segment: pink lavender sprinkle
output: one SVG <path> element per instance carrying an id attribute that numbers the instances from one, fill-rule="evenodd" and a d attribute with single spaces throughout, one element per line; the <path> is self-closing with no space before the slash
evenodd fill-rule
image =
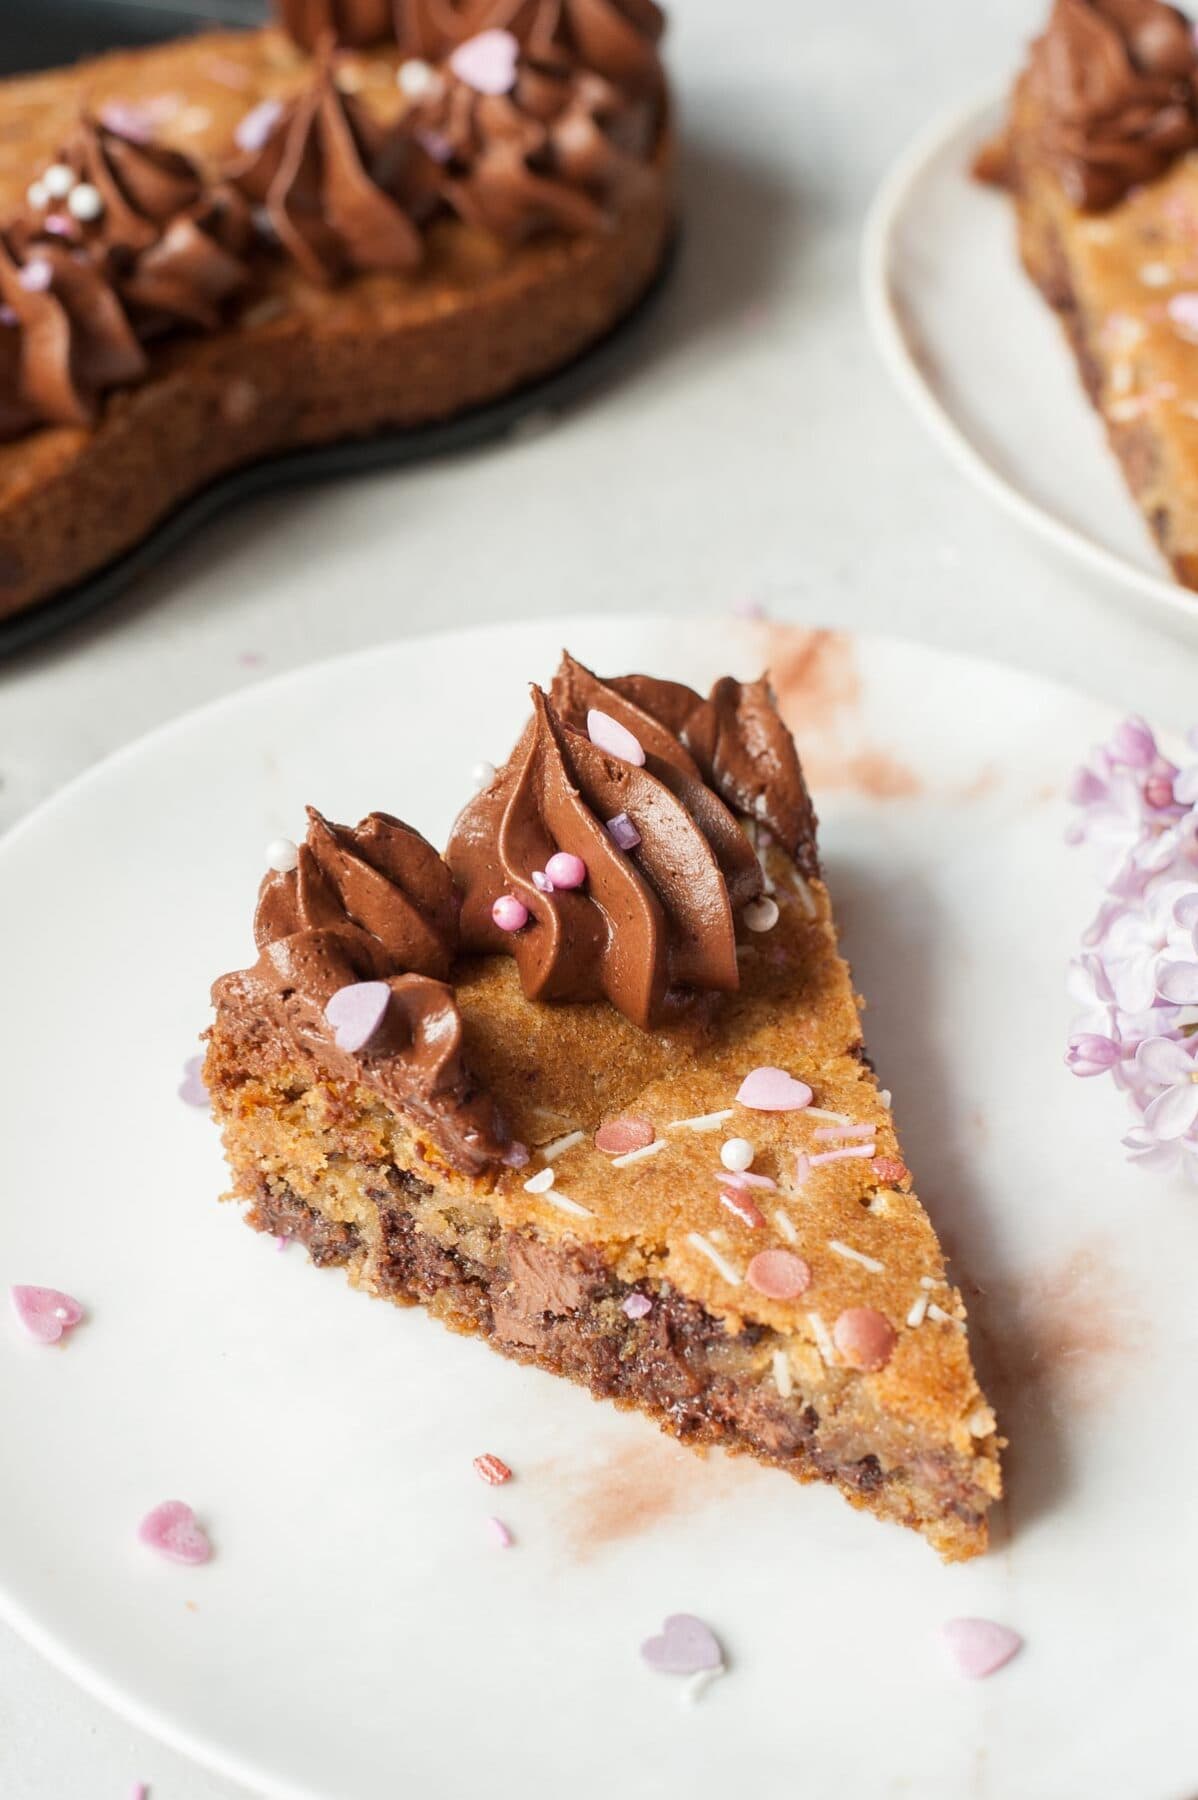
<path id="1" fill-rule="evenodd" d="M 545 873 L 555 889 L 570 890 L 580 888 L 587 878 L 587 868 L 582 858 L 567 852 L 557 852 L 547 860 Z"/>
<path id="2" fill-rule="evenodd" d="M 495 1516 L 490 1516 L 487 1521 L 488 1528 L 494 1541 L 498 1547 L 505 1549 L 510 1548 L 513 1543 L 513 1536 L 509 1528 L 502 1520 Z"/>
<path id="3" fill-rule="evenodd" d="M 199 1107 L 210 1107 L 211 1098 L 202 1078 L 203 1056 L 197 1055 L 186 1060 L 182 1079 L 177 1088 L 178 1095 L 187 1104 Z"/>
<path id="4" fill-rule="evenodd" d="M 506 1166 L 518 1169 L 526 1166 L 530 1159 L 530 1153 L 528 1146 L 518 1140 L 513 1140 L 503 1153 L 502 1160 Z"/>
<path id="5" fill-rule="evenodd" d="M 751 1229 L 762 1229 L 765 1224 L 764 1216 L 751 1198 L 742 1191 L 723 1188 L 720 1195 L 721 1204 L 742 1223 Z"/>
<path id="6" fill-rule="evenodd" d="M 838 1161 L 856 1158 L 872 1158 L 876 1152 L 876 1143 L 871 1143 L 848 1146 L 820 1153 L 810 1157 L 809 1164 L 811 1168 Z"/>
<path id="7" fill-rule="evenodd" d="M 1172 323 L 1178 326 L 1181 330 L 1198 334 L 1198 293 L 1188 291 L 1174 294 L 1166 304 L 1166 311 Z"/>
<path id="8" fill-rule="evenodd" d="M 817 1128 L 813 1134 L 814 1140 L 827 1142 L 845 1138 L 874 1138 L 876 1131 L 875 1125 L 868 1123 L 854 1125 L 825 1127 Z"/>
<path id="9" fill-rule="evenodd" d="M 16 326 L 19 322 L 19 317 L 15 310 L 6 303 L 2 303 L 0 307 L 0 325 L 7 326 Z"/>
<path id="10" fill-rule="evenodd" d="M 647 1316 L 652 1310 L 652 1301 L 644 1294 L 633 1292 L 628 1295 L 622 1304 L 622 1310 L 627 1317 L 632 1320 L 638 1320 Z"/>
<path id="11" fill-rule="evenodd" d="M 610 715 L 598 709 L 591 708 L 587 715 L 587 732 L 592 743 L 598 748 L 634 766 L 643 766 L 645 762 L 645 750 L 635 735 Z"/>
<path id="12" fill-rule="evenodd" d="M 606 821 L 606 828 L 612 839 L 621 850 L 629 851 L 639 846 L 642 840 L 640 834 L 626 813 L 621 813 Z"/>
<path id="13" fill-rule="evenodd" d="M 747 1171 L 731 1171 L 722 1169 L 714 1172 L 718 1181 L 725 1186 L 737 1188 L 755 1187 L 769 1191 L 775 1191 L 778 1185 L 773 1178 Z"/>
<path id="14" fill-rule="evenodd" d="M 53 278 L 52 266 L 43 258 L 34 258 L 19 269 L 17 279 L 20 286 L 28 292 L 44 292 L 50 288 Z"/>
<path id="15" fill-rule="evenodd" d="M 796 1185 L 801 1189 L 806 1183 L 809 1177 L 811 1168 L 811 1160 L 807 1153 L 799 1150 L 796 1154 Z"/>
<path id="16" fill-rule="evenodd" d="M 104 127 L 131 142 L 142 144 L 148 143 L 152 136 L 152 119 L 142 108 L 133 103 L 114 101 L 106 103 L 99 111 L 99 120 Z"/>
<path id="17" fill-rule="evenodd" d="M 284 108 L 278 99 L 265 99 L 243 116 L 234 131 L 234 139 L 238 147 L 248 152 L 256 152 L 264 147 L 282 116 Z"/>
<path id="18" fill-rule="evenodd" d="M 376 981 L 348 983 L 331 995 L 325 1006 L 324 1016 L 333 1031 L 336 1047 L 349 1054 L 354 1054 L 366 1048 L 382 1027 L 390 1007 L 391 991 L 386 981 Z"/>
<path id="19" fill-rule="evenodd" d="M 533 870 L 531 877 L 532 884 L 539 892 L 548 894 L 555 892 L 555 885 L 546 872 L 541 870 Z"/>
<path id="20" fill-rule="evenodd" d="M 238 662 L 242 667 L 252 668 L 262 666 L 266 659 L 263 652 L 252 650 L 246 650 L 239 653 Z"/>
<path id="21" fill-rule="evenodd" d="M 292 1240 L 288 1236 L 280 1234 L 275 1236 L 275 1244 L 277 1253 L 282 1253 L 288 1249 Z"/>
<path id="22" fill-rule="evenodd" d="M 130 1793 L 130 1800 L 149 1800 L 150 1790 L 147 1784 L 143 1782 L 135 1782 L 132 1787 Z"/>
<path id="23" fill-rule="evenodd" d="M 142 1543 L 157 1551 L 168 1560 L 188 1565 L 200 1565 L 210 1560 L 213 1554 L 211 1542 L 190 1506 L 180 1501 L 167 1501 L 154 1508 L 142 1521 L 138 1529 L 138 1535 Z"/>
<path id="24" fill-rule="evenodd" d="M 813 1097 L 811 1087 L 779 1068 L 767 1065 L 753 1069 L 743 1080 L 736 1096 L 738 1103 L 752 1109 L 764 1111 L 792 1111 L 801 1110 L 809 1106 Z"/>
<path id="25" fill-rule="evenodd" d="M 498 897 L 493 904 L 491 914 L 494 923 L 501 930 L 512 933 L 518 932 L 526 926 L 530 916 L 527 908 L 516 896 L 505 894 Z"/>
<path id="26" fill-rule="evenodd" d="M 947 1621 L 941 1628 L 941 1635 L 962 1674 L 971 1679 L 982 1679 L 992 1674 L 1007 1663 L 1023 1646 L 1023 1638 L 1012 1629 L 996 1622 L 979 1618 L 964 1617 Z"/>
<path id="27" fill-rule="evenodd" d="M 12 1304 L 21 1323 L 31 1337 L 44 1344 L 56 1343 L 83 1319 L 83 1307 L 74 1297 L 61 1291 L 37 1286 L 17 1285 L 10 1289 Z"/>
<path id="28" fill-rule="evenodd" d="M 47 234 L 64 239 L 75 239 L 78 235 L 78 231 L 74 221 L 65 215 L 55 213 L 46 215 L 42 222 L 42 228 Z"/>
<path id="29" fill-rule="evenodd" d="M 763 620 L 767 616 L 765 606 L 758 600 L 745 595 L 734 600 L 731 609 L 733 616 L 741 619 L 757 621 Z"/>

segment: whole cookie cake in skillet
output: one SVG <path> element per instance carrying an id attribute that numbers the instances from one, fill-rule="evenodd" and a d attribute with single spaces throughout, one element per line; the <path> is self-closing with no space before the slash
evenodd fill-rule
<path id="1" fill-rule="evenodd" d="M 652 0 L 410 0 L 402 5 L 289 3 L 275 28 L 209 33 L 0 83 L 5 128 L 0 148 L 0 619 L 83 579 L 135 545 L 186 498 L 235 467 L 313 445 L 423 425 L 492 402 L 567 364 L 610 331 L 652 284 L 672 236 L 671 133 L 658 46 L 664 19 Z"/>
<path id="2" fill-rule="evenodd" d="M 747 1452 L 798 1477 L 835 1483 L 853 1504 L 917 1529 L 949 1560 L 985 1549 L 988 1508 L 1001 1491 L 996 1421 L 971 1368 L 963 1304 L 902 1158 L 889 1107 L 870 1066 L 817 855 L 816 822 L 793 741 L 765 683 L 720 679 L 708 695 L 644 674 L 601 679 L 566 655 L 509 760 L 458 816 L 444 856 L 390 813 L 339 826 L 312 810 L 304 843 L 276 846 L 255 914 L 256 963 L 216 982 L 205 1078 L 249 1224 L 303 1241 L 316 1263 L 344 1265 L 356 1286 L 402 1304 L 420 1303 L 449 1326 L 645 1413 L 685 1442 Z"/>
<path id="3" fill-rule="evenodd" d="M 979 158 L 977 173 L 1008 188 L 1014 198 L 1023 264 L 1065 326 L 1084 383 L 1145 519 L 1181 583 L 1198 588 L 1198 119 L 1198 44 L 1190 18 L 1161 0 L 1054 0 L 1045 28 L 1033 45 L 1013 92 L 1003 133 Z"/>

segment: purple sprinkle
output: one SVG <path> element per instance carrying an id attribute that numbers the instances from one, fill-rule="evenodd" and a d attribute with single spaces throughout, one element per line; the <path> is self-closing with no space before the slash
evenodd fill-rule
<path id="1" fill-rule="evenodd" d="M 502 1548 L 510 1548 L 513 1542 L 513 1537 L 511 1532 L 504 1522 L 497 1517 L 488 1517 L 487 1525 L 496 1544 Z"/>
<path id="2" fill-rule="evenodd" d="M 202 1078 L 203 1057 L 198 1055 L 187 1059 L 184 1065 L 184 1076 L 177 1089 L 179 1097 L 189 1105 L 206 1108 L 210 1106 L 211 1098 Z"/>
<path id="3" fill-rule="evenodd" d="M 19 322 L 19 317 L 12 307 L 6 304 L 0 304 L 0 325 L 7 326 L 16 326 Z"/>
<path id="4" fill-rule="evenodd" d="M 140 107 L 131 103 L 117 101 L 105 104 L 99 111 L 100 123 L 109 130 L 133 142 L 144 144 L 151 140 L 153 133 L 151 117 Z"/>
<path id="5" fill-rule="evenodd" d="M 531 879 L 534 887 L 540 892 L 548 894 L 555 891 L 554 883 L 549 878 L 546 873 L 540 870 L 532 871 Z"/>
<path id="6" fill-rule="evenodd" d="M 385 981 L 374 980 L 346 984 L 335 992 L 325 1005 L 325 1019 L 333 1029 L 335 1045 L 343 1051 L 353 1055 L 366 1048 L 382 1027 L 390 1006 L 391 990 Z"/>
<path id="7" fill-rule="evenodd" d="M 636 1320 L 646 1317 L 652 1311 L 652 1301 L 646 1296 L 640 1293 L 634 1292 L 628 1295 L 620 1308 L 629 1319 Z"/>
<path id="8" fill-rule="evenodd" d="M 636 848 L 641 842 L 641 836 L 627 814 L 622 812 L 606 822 L 606 828 L 609 834 L 618 847 L 626 851 Z"/>
<path id="9" fill-rule="evenodd" d="M 764 620 L 766 616 L 765 606 L 758 600 L 748 596 L 735 599 L 731 609 L 734 617 L 754 621 Z"/>
<path id="10" fill-rule="evenodd" d="M 518 1169 L 526 1166 L 530 1159 L 530 1153 L 528 1147 L 523 1143 L 514 1139 L 509 1145 L 503 1155 L 502 1160 L 506 1166 Z"/>
<path id="11" fill-rule="evenodd" d="M 431 159 L 440 164 L 446 164 L 452 159 L 453 147 L 449 138 L 442 133 L 429 129 L 421 129 L 414 133 L 415 139 Z"/>
<path id="12" fill-rule="evenodd" d="M 51 265 L 43 259 L 39 258 L 30 261 L 20 268 L 17 278 L 20 285 L 28 292 L 44 292 L 50 288 L 53 277 Z"/>
<path id="13" fill-rule="evenodd" d="M 275 1239 L 276 1251 L 282 1253 L 288 1249 L 292 1240 L 287 1235 L 276 1235 Z"/>
<path id="14" fill-rule="evenodd" d="M 72 238 L 77 235 L 75 226 L 71 219 L 61 214 L 47 214 L 42 223 L 42 229 L 49 234 L 62 238 Z"/>
<path id="15" fill-rule="evenodd" d="M 265 99 L 244 115 L 235 129 L 234 138 L 239 148 L 249 152 L 255 152 L 263 148 L 278 124 L 284 110 L 282 102 L 277 99 Z"/>

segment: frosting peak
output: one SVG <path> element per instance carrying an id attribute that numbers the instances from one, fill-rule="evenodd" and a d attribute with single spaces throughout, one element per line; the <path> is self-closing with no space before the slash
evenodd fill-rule
<path id="1" fill-rule="evenodd" d="M 389 1103 L 417 1118 L 450 1161 L 472 1174 L 501 1158 L 509 1138 L 491 1100 L 472 1078 L 464 1060 L 461 1016 L 448 978 L 457 945 L 457 898 L 447 866 L 421 835 L 388 814 L 372 813 L 355 828 L 332 824 L 309 808 L 309 830 L 293 871 L 269 874 L 262 882 L 254 927 L 260 957 L 254 968 L 219 980 L 213 996 L 223 1007 L 247 1014 L 258 1029 L 278 1033 L 300 1054 L 316 1055 L 337 1074 L 374 1088 Z M 325 1009 L 340 990 L 363 982 L 385 983 L 388 993 L 379 1024 L 363 1047 L 352 1052 L 340 1046 Z"/>
<path id="2" fill-rule="evenodd" d="M 602 680 L 565 653 L 551 688 L 554 702 L 565 721 L 581 729 L 591 708 L 608 712 L 661 757 L 708 783 L 731 809 L 769 828 L 806 877 L 816 875 L 815 817 L 793 739 L 779 715 L 767 678 L 746 684 L 726 676 L 715 683 L 707 700 L 685 685 L 639 674 Z"/>
<path id="3" fill-rule="evenodd" d="M 1178 156 L 1198 144 L 1198 49 L 1185 15 L 1161 0 L 1056 0 L 1048 25 L 1032 52 L 1028 78 L 1043 107 L 1043 144 L 1072 203 L 1085 210 L 1102 211 L 1119 201 L 1132 186 L 1157 178 Z"/>
<path id="4" fill-rule="evenodd" d="M 433 165 L 415 142 L 381 126 L 361 103 L 338 88 L 326 46 L 310 87 L 284 109 L 263 143 L 230 178 L 249 199 L 263 206 L 278 241 L 309 279 L 327 286 L 354 272 L 411 269 L 423 259 L 422 239 L 408 212 L 433 199 Z"/>
<path id="5" fill-rule="evenodd" d="M 541 690 L 533 689 L 534 717 L 506 766 L 460 815 L 447 848 L 447 861 L 464 893 L 462 920 L 463 949 L 514 955 L 526 995 L 541 1000 L 591 1000 L 605 997 L 643 1030 L 659 1022 L 686 989 L 733 990 L 738 986 L 734 912 L 762 890 L 761 867 L 734 817 L 674 747 L 669 755 L 664 740 L 646 741 L 644 766 L 623 761 L 565 722 Z M 543 871 L 559 852 L 585 865 L 584 886 L 546 891 Z M 491 916 L 495 901 L 513 895 L 529 913 L 529 923 L 516 933 L 502 929 Z M 640 839 L 632 850 L 621 850 L 607 825 L 624 814 Z"/>

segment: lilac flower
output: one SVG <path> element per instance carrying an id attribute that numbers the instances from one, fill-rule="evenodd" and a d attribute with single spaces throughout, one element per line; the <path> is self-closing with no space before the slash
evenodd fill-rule
<path id="1" fill-rule="evenodd" d="M 1086 1079 L 1107 1073 L 1124 1093 L 1135 1122 L 1123 1141 L 1133 1163 L 1152 1171 L 1182 1175 L 1198 1184 L 1198 763 L 1180 768 L 1164 756 L 1143 719 L 1125 720 L 1073 778 L 1069 795 L 1081 813 L 1068 841 L 1088 844 L 1099 854 L 1106 892 L 1068 973 L 1068 990 L 1081 1010 L 1067 1044 L 1065 1064 Z M 1198 752 L 1198 732 L 1190 733 L 1189 745 Z"/>

